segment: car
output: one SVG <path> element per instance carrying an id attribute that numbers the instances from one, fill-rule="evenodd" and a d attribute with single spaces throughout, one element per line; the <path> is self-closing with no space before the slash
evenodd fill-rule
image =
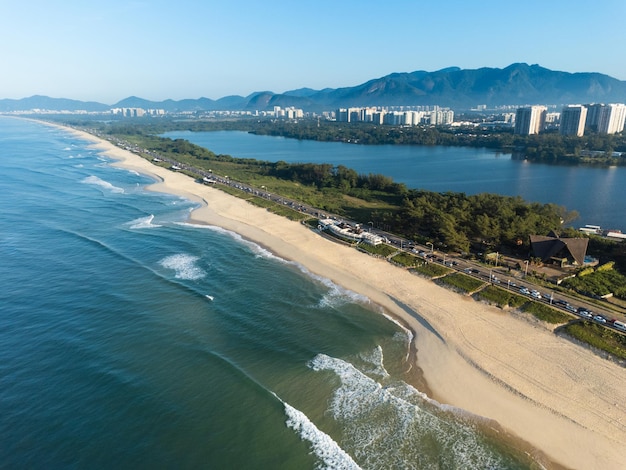
<path id="1" fill-rule="evenodd" d="M 569 304 L 568 303 L 565 307 L 565 309 L 573 313 L 576 313 L 576 308 Z"/>
<path id="2" fill-rule="evenodd" d="M 603 323 L 603 324 L 607 323 L 607 319 L 601 315 L 597 315 L 593 317 L 593 320 L 599 323 Z"/>
<path id="3" fill-rule="evenodd" d="M 555 303 L 561 305 L 565 307 L 568 305 L 568 302 L 562 299 L 559 299 L 555 300 Z"/>
<path id="4" fill-rule="evenodd" d="M 521 287 L 520 289 L 520 293 L 522 294 L 526 294 L 526 295 L 530 294 L 530 293 L 529 289 L 525 287 Z"/>

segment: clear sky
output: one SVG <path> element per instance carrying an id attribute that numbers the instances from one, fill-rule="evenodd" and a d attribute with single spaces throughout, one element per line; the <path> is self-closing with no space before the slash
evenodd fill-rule
<path id="1" fill-rule="evenodd" d="M 567 72 L 600 72 L 626 81 L 626 26 L 626 0 L 431 0 L 398 0 L 387 2 L 367 0 L 56 0 L 0 0 L 0 98 L 22 98 L 37 94 L 112 104 L 131 95 L 154 100 L 247 95 L 255 91 L 281 92 L 305 87 L 317 89 L 351 86 L 395 72 L 432 71 L 451 66 L 472 69 L 483 67 L 505 67 L 518 61 Z"/>

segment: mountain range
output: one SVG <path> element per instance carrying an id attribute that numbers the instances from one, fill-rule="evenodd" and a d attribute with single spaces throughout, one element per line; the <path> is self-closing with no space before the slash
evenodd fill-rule
<path id="1" fill-rule="evenodd" d="M 558 105 L 581 103 L 599 103 L 626 102 L 626 82 L 598 73 L 572 73 L 550 70 L 537 65 L 516 63 L 502 69 L 496 68 L 463 69 L 452 67 L 433 72 L 421 71 L 406 73 L 394 73 L 351 87 L 317 90 L 305 88 L 278 93 L 268 91 L 256 92 L 246 96 L 228 96 L 215 100 L 207 98 L 157 101 L 151 101 L 133 96 L 112 105 L 43 96 L 34 96 L 17 100 L 0 99 L 0 112 L 35 110 L 105 112 L 112 108 L 129 108 L 162 109 L 171 112 L 232 110 L 271 110 L 275 106 L 300 108 L 306 111 L 319 111 L 350 107 L 379 106 L 402 106 L 437 105 L 463 111 L 483 104 L 490 108 L 505 105 L 547 104 Z"/>

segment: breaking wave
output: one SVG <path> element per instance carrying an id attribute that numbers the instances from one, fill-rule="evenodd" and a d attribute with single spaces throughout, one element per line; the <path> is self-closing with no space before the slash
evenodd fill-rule
<path id="1" fill-rule="evenodd" d="M 151 223 L 155 217 L 152 214 L 146 217 L 142 217 L 134 220 L 129 223 L 131 229 L 135 229 L 156 228 L 161 227 L 161 225 Z"/>
<path id="2" fill-rule="evenodd" d="M 317 428 L 308 418 L 305 414 L 283 402 L 287 419 L 286 424 L 289 428 L 294 430 L 302 439 L 310 442 L 314 454 L 321 460 L 322 465 L 317 468 L 324 469 L 336 469 L 341 470 L 356 469 L 360 468 L 348 453 L 347 453 L 329 436 Z"/>
<path id="3" fill-rule="evenodd" d="M 87 184 L 94 185 L 102 188 L 108 190 L 113 193 L 124 193 L 124 189 L 113 185 L 110 183 L 95 176 L 88 176 L 81 181 L 82 183 Z"/>
<path id="4" fill-rule="evenodd" d="M 160 261 L 159 264 L 165 268 L 170 269 L 175 271 L 175 278 L 187 280 L 197 280 L 206 276 L 206 272 L 196 265 L 196 261 L 200 258 L 187 254 L 182 253 L 168 256 Z"/>
<path id="5" fill-rule="evenodd" d="M 424 394 L 406 383 L 390 379 L 382 363 L 382 350 L 378 348 L 370 354 L 361 355 L 356 362 L 365 362 L 362 372 L 354 364 L 322 354 L 318 355 L 307 364 L 313 371 L 330 371 L 340 379 L 340 384 L 331 397 L 327 412 L 344 428 L 342 445 L 364 468 L 506 468 L 510 462 L 490 449 L 472 425 L 453 413 L 446 413 L 447 408 L 430 399 Z"/>

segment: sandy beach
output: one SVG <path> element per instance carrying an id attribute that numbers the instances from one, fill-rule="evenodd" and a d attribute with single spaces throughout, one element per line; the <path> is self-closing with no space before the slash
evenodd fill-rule
<path id="1" fill-rule="evenodd" d="M 119 166 L 152 176 L 159 181 L 149 189 L 183 196 L 202 204 L 191 216 L 193 221 L 223 227 L 264 246 L 279 256 L 299 263 L 313 273 L 325 277 L 350 290 L 363 294 L 415 332 L 417 364 L 423 372 L 432 399 L 495 421 L 505 430 L 537 449 L 558 467 L 586 469 L 621 469 L 626 467 L 626 369 L 556 335 L 543 325 L 455 293 L 388 263 L 326 239 L 303 225 L 275 215 L 214 188 L 199 184 L 187 176 L 153 165 L 149 161 L 86 133 L 65 128 L 92 142 Z"/>

